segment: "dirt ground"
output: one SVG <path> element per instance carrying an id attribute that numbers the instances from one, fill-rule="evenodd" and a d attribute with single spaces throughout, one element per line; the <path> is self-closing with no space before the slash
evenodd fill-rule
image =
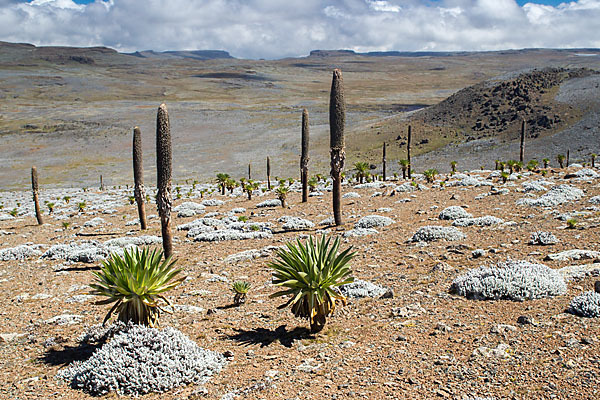
<path id="1" fill-rule="evenodd" d="M 553 209 L 563 213 L 587 209 L 592 196 L 600 195 L 600 180 L 562 180 L 566 170 L 551 170 L 547 178 L 556 184 L 567 183 L 585 190 L 585 198 L 548 209 L 516 205 L 517 200 L 526 196 L 520 183 L 541 178 L 538 173 L 504 185 L 493 179 L 495 186 L 509 188 L 510 194 L 474 198 L 490 191 L 489 187 L 439 187 L 391 196 L 389 189 L 343 189 L 358 192 L 361 198 L 343 200 L 344 227 L 326 229 L 334 236 L 350 229 L 362 215 L 385 215 L 396 221 L 374 235 L 344 239 L 344 247 L 352 245 L 358 253 L 352 264 L 353 276 L 393 290 L 393 299 L 353 299 L 329 319 L 322 333 L 309 334 L 307 321 L 295 319 L 289 309 L 277 310 L 283 299 L 268 298 L 277 289 L 270 284 L 269 257 L 231 264 L 224 261 L 227 256 L 246 250 L 277 246 L 324 228 L 317 223 L 331 215 L 331 194 L 312 198 L 303 205 L 297 192 L 290 195 L 288 208 L 257 209 L 255 205 L 274 194 L 252 199 L 212 196 L 227 201 L 223 206 L 206 208 L 221 213 L 243 206 L 250 221 L 274 222 L 275 232 L 272 239 L 201 243 L 188 240 L 184 231 L 175 231 L 175 255 L 189 280 L 168 294 L 173 303 L 203 308 L 194 312 L 179 311 L 161 317 L 161 325 L 176 327 L 204 348 L 233 354 L 227 366 L 204 386 L 191 385 L 162 394 L 146 395 L 142 399 L 210 399 L 233 398 L 264 399 L 439 399 L 594 399 L 599 397 L 600 367 L 600 326 L 597 319 L 582 318 L 565 312 L 572 298 L 584 291 L 593 290 L 594 277 L 569 281 L 567 295 L 530 301 L 473 301 L 448 293 L 453 279 L 471 268 L 512 259 L 537 261 L 555 269 L 594 261 L 542 261 L 547 254 L 572 249 L 599 250 L 600 215 L 596 209 L 578 220 L 577 229 L 565 229 L 566 223 L 553 217 Z M 86 359 L 93 348 L 78 348 L 76 338 L 90 326 L 101 322 L 107 309 L 90 301 L 68 303 L 64 301 L 86 291 L 97 263 L 66 263 L 33 257 L 23 261 L 0 261 L 0 333 L 13 336 L 0 342 L 0 399 L 81 399 L 91 397 L 54 378 L 57 372 L 74 360 Z M 136 208 L 125 200 L 115 214 L 100 216 L 107 222 L 93 229 L 81 226 L 93 217 L 91 210 L 60 221 L 49 217 L 42 227 L 30 216 L 0 222 L 0 250 L 26 243 L 43 244 L 42 252 L 52 244 L 88 239 L 104 240 L 128 235 L 161 235 L 158 219 L 152 219 L 147 233 L 124 223 L 136 217 Z M 450 205 L 461 205 L 475 216 L 493 215 L 515 224 L 460 228 L 468 238 L 453 242 L 437 241 L 424 246 L 407 242 L 421 225 L 452 225 L 437 218 L 441 210 Z M 276 221 L 285 214 L 315 221 L 316 228 L 300 232 L 283 232 Z M 247 304 L 232 308 L 231 282 L 242 279 L 252 284 Z M 531 232 L 552 231 L 560 241 L 552 246 L 528 245 Z M 62 313 L 81 316 L 78 323 L 63 326 L 46 321 Z M 478 348 L 495 349 L 506 344 L 500 355 L 480 355 Z M 472 253 L 476 249 L 485 249 L 485 255 L 474 260 Z M 21 192 L 22 203 L 30 202 L 30 192 Z M 175 218 L 175 226 L 197 218 Z M 529 317 L 530 324 L 516 323 L 520 316 Z M 72 224 L 64 231 L 62 221 Z M 514 328 L 497 328 L 502 323 Z"/>

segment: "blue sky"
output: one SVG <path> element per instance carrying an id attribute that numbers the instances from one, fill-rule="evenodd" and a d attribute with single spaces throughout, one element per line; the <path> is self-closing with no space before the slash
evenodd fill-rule
<path id="1" fill-rule="evenodd" d="M 106 46 L 125 52 L 150 49 L 159 51 L 204 49 L 227 50 L 235 57 L 250 58 L 277 58 L 306 55 L 313 49 L 350 49 L 361 52 L 374 51 L 473 51 L 530 48 L 600 48 L 600 0 L 284 0 L 0 0 L 0 41 L 25 42 L 37 45 Z"/>

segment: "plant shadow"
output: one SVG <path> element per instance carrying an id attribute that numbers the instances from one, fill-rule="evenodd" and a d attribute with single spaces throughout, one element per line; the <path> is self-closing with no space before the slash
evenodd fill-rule
<path id="1" fill-rule="evenodd" d="M 74 361 L 84 361 L 91 357 L 95 350 L 102 346 L 99 344 L 91 345 L 89 344 L 83 344 L 76 346 L 64 346 L 61 351 L 51 348 L 46 351 L 39 359 L 46 364 L 54 366 L 66 366 L 70 364 Z"/>
<path id="2" fill-rule="evenodd" d="M 263 328 L 256 328 L 251 330 L 235 329 L 237 333 L 228 337 L 230 340 L 234 340 L 244 345 L 260 344 L 261 347 L 266 347 L 277 341 L 286 348 L 291 348 L 294 342 L 294 341 L 304 339 L 315 339 L 307 328 L 297 327 L 290 331 L 286 330 L 286 325 L 282 325 L 274 330 L 271 330 Z"/>
<path id="3" fill-rule="evenodd" d="M 100 270 L 100 267 L 96 265 L 91 266 L 87 265 L 89 266 L 73 266 L 54 270 L 53 272 L 60 272 L 64 271 L 71 272 L 78 272 L 96 270 Z"/>

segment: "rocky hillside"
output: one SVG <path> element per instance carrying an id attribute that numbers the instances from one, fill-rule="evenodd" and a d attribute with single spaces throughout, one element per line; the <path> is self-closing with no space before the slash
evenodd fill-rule
<path id="1" fill-rule="evenodd" d="M 564 123 L 570 110 L 552 100 L 557 89 L 564 82 L 573 78 L 578 78 L 598 73 L 589 69 L 546 68 L 521 74 L 513 78 L 480 83 L 463 89 L 436 105 L 416 113 L 413 118 L 435 126 L 452 126 L 465 132 L 466 141 L 518 131 L 522 118 L 527 121 L 527 136 L 536 138 Z"/>

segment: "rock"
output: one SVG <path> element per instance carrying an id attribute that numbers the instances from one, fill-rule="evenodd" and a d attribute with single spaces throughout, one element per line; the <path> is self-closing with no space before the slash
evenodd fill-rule
<path id="1" fill-rule="evenodd" d="M 575 249 L 571 250 L 568 250 L 553 254 L 548 254 L 545 258 L 545 260 L 550 261 L 567 261 L 571 260 L 592 259 L 600 259 L 600 252 L 598 251 L 586 250 Z"/>
<path id="2" fill-rule="evenodd" d="M 485 346 L 478 347 L 473 353 L 473 357 L 482 356 L 488 358 L 494 358 L 503 359 L 510 358 L 510 346 L 502 343 L 497 345 L 497 347 L 493 349 Z"/>
<path id="3" fill-rule="evenodd" d="M 596 281 L 594 284 L 594 288 L 595 292 L 600 294 L 600 281 Z"/>
<path id="4" fill-rule="evenodd" d="M 496 334 L 500 334 L 504 335 L 509 332 L 516 332 L 517 328 L 516 327 L 512 325 L 502 324 L 497 324 L 499 325 L 495 325 L 490 329 L 490 333 Z"/>
<path id="5" fill-rule="evenodd" d="M 78 324 L 82 321 L 83 317 L 83 316 L 79 315 L 69 314 L 62 314 L 57 316 L 56 316 L 44 321 L 44 322 L 48 324 L 65 325 L 71 325 Z"/>
<path id="6" fill-rule="evenodd" d="M 536 326 L 537 324 L 534 319 L 528 316 L 522 315 L 517 318 L 517 323 L 521 325 L 531 325 Z"/>

